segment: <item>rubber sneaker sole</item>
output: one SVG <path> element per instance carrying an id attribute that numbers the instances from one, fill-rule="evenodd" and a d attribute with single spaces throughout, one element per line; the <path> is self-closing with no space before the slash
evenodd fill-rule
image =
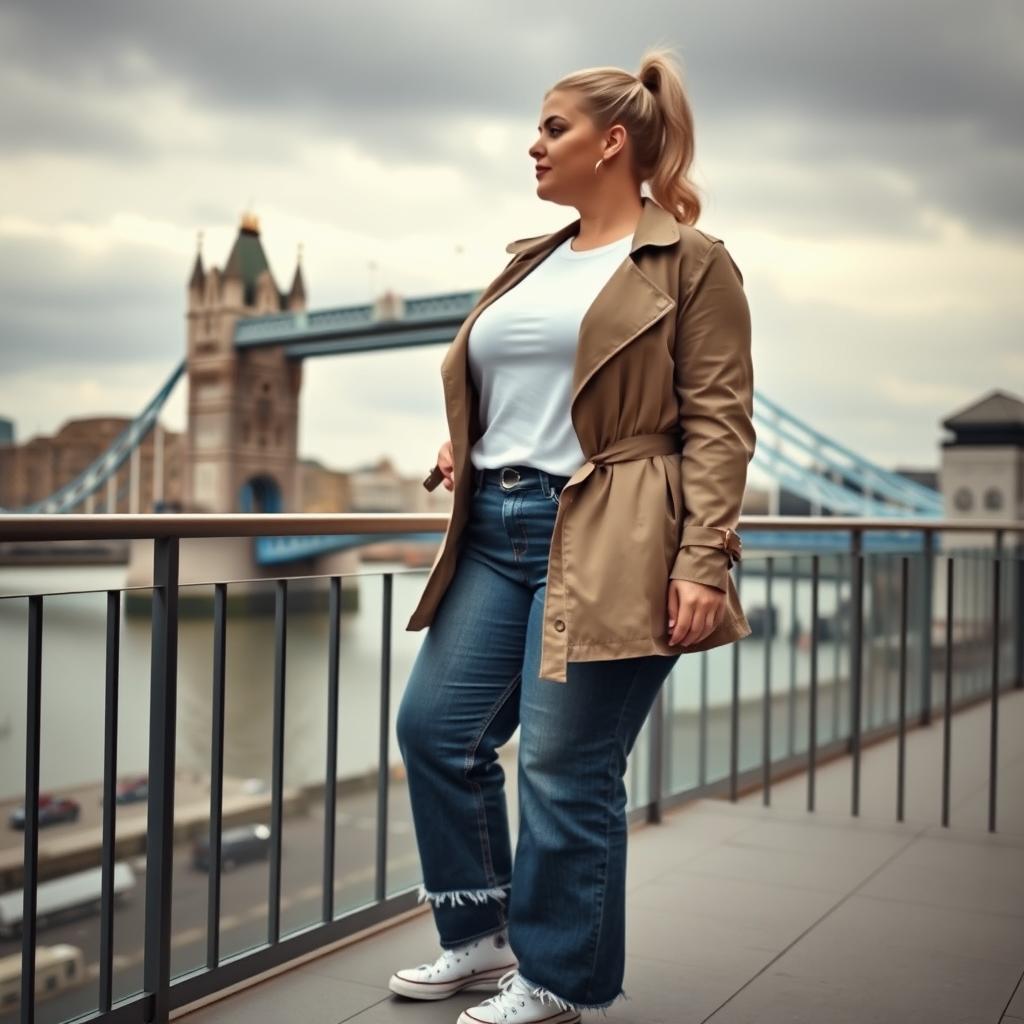
<path id="1" fill-rule="evenodd" d="M 508 971 L 516 967 L 517 961 L 500 967 L 483 969 L 468 975 L 442 982 L 418 981 L 402 977 L 397 971 L 389 980 L 388 987 L 392 992 L 411 998 L 423 1000 L 435 1000 L 445 998 L 460 991 L 469 990 L 483 990 L 496 993 L 498 980 Z"/>
<path id="2" fill-rule="evenodd" d="M 568 1011 L 554 1010 L 553 1014 L 539 1019 L 533 1024 L 579 1024 L 581 1017 L 580 1013 L 576 1011 Z M 480 1024 L 483 1019 L 473 1015 L 472 1010 L 467 1010 L 460 1014 L 456 1024 Z"/>

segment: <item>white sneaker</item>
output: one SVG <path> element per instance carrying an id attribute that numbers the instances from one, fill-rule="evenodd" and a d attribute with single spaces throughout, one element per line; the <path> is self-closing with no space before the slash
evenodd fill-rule
<path id="1" fill-rule="evenodd" d="M 546 1024 L 577 1024 L 581 1019 L 580 1013 L 570 1007 L 561 1000 L 554 1000 L 564 1008 L 545 1006 L 542 994 L 535 995 L 534 991 L 541 992 L 531 988 L 516 970 L 509 970 L 499 981 L 500 993 L 485 1000 L 480 1004 L 464 1011 L 457 1020 L 457 1024 L 503 1024 L 512 1020 L 519 1024 L 535 1024 L 542 1021 Z M 543 993 L 553 999 L 549 993 Z"/>
<path id="2" fill-rule="evenodd" d="M 396 971 L 389 980 L 388 986 L 391 991 L 407 997 L 426 1000 L 442 999 L 464 989 L 495 991 L 498 981 L 510 968 L 514 970 L 519 964 L 508 943 L 507 928 L 452 949 L 445 949 L 434 962 Z"/>

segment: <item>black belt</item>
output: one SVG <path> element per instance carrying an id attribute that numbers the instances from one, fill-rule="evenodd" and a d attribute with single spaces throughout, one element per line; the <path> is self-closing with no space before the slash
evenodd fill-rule
<path id="1" fill-rule="evenodd" d="M 473 481 L 478 483 L 482 477 L 485 482 L 498 482 L 503 488 L 508 489 L 525 480 L 540 481 L 540 474 L 543 473 L 553 488 L 559 490 L 566 484 L 570 476 L 554 474 L 534 467 L 520 464 L 500 467 L 490 467 L 481 469 L 474 467 L 473 472 Z"/>

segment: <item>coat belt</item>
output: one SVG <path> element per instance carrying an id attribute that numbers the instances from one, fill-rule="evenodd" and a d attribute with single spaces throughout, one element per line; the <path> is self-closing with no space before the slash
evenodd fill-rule
<path id="1" fill-rule="evenodd" d="M 677 432 L 640 434 L 619 439 L 600 452 L 592 456 L 573 474 L 566 486 L 581 482 L 599 465 L 677 452 L 681 450 L 681 435 Z M 690 544 L 720 548 L 727 553 L 731 567 L 741 560 L 742 552 L 741 537 L 732 529 L 692 524 L 683 526 L 680 538 L 680 547 Z"/>
<path id="2" fill-rule="evenodd" d="M 638 459 L 681 451 L 681 437 L 677 431 L 670 433 L 651 433 L 628 436 L 615 441 L 601 451 L 592 456 L 574 472 L 565 486 L 571 486 L 584 480 L 598 465 Z"/>

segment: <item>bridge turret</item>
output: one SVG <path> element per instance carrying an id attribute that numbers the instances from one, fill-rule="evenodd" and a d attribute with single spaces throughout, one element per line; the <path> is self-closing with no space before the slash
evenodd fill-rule
<path id="1" fill-rule="evenodd" d="M 212 266 L 205 274 L 205 281 L 201 305 L 211 309 L 219 307 L 222 301 L 223 284 L 221 271 L 218 267 Z"/>
<path id="2" fill-rule="evenodd" d="M 405 314 L 405 301 L 401 295 L 391 289 L 387 289 L 373 302 L 373 319 L 378 321 L 402 319 Z"/>
<path id="3" fill-rule="evenodd" d="M 238 320 L 278 314 L 305 299 L 301 276 L 287 297 L 279 291 L 260 240 L 259 222 L 253 213 L 244 213 L 234 244 L 222 270 L 213 265 L 206 271 L 198 262 L 201 278 L 193 268 L 188 315 L 188 408 L 186 504 L 190 509 L 214 511 L 252 510 L 247 504 L 255 493 L 257 507 L 288 511 L 295 507 L 297 479 L 298 398 L 301 387 L 301 363 L 290 359 L 281 345 L 239 350 L 234 341 Z M 273 501 L 258 498 L 273 493 Z"/>

